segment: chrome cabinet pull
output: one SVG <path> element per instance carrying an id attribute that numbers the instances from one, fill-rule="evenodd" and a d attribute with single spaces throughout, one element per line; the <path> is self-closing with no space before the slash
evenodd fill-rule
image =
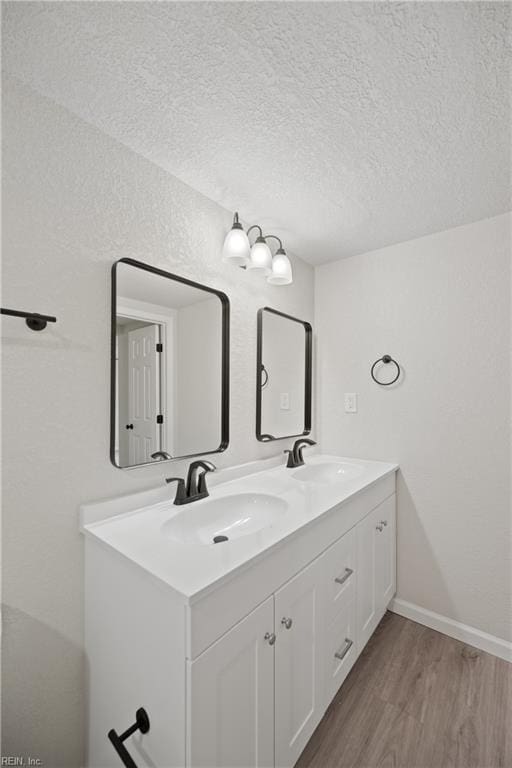
<path id="1" fill-rule="evenodd" d="M 290 618 L 283 617 L 281 621 L 281 623 L 287 630 L 291 629 L 293 622 L 294 621 Z"/>
<path id="2" fill-rule="evenodd" d="M 383 526 L 381 525 L 377 525 L 376 528 L 379 532 L 382 532 L 383 530 Z"/>
<path id="3" fill-rule="evenodd" d="M 264 638 L 268 643 L 271 646 L 275 644 L 276 640 L 276 635 L 273 633 L 267 632 L 264 637 Z"/>
<path id="4" fill-rule="evenodd" d="M 336 583 L 341 585 L 342 584 L 346 582 L 353 573 L 353 569 L 347 567 L 346 569 L 345 567 L 345 573 L 343 576 L 337 577 L 334 579 Z"/>
<path id="5" fill-rule="evenodd" d="M 387 520 L 382 520 L 384 521 L 380 521 L 380 525 L 384 526 L 385 528 L 388 524 Z"/>
<path id="6" fill-rule="evenodd" d="M 338 660 L 343 660 L 349 651 L 353 644 L 352 640 L 348 638 L 345 638 L 345 645 L 334 654 L 335 658 L 340 659 Z"/>

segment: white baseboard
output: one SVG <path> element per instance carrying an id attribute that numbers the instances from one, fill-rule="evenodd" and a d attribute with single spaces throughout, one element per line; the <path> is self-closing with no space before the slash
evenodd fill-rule
<path id="1" fill-rule="evenodd" d="M 388 606 L 389 610 L 411 620 L 493 655 L 512 663 L 512 643 L 482 631 L 398 598 L 394 598 Z"/>

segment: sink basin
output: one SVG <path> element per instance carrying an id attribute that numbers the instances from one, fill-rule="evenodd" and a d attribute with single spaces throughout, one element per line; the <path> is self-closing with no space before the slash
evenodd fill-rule
<path id="1" fill-rule="evenodd" d="M 267 494 L 251 493 L 249 494 L 240 494 L 203 502 L 194 502 L 162 525 L 162 533 L 173 540 L 186 544 L 211 545 L 253 534 L 270 526 L 288 511 L 288 504 L 281 498 Z"/>
<path id="2" fill-rule="evenodd" d="M 361 467 L 355 464 L 348 462 L 325 462 L 321 463 L 303 466 L 292 474 L 293 478 L 302 482 L 314 482 L 328 484 L 352 479 L 360 475 L 363 471 Z"/>

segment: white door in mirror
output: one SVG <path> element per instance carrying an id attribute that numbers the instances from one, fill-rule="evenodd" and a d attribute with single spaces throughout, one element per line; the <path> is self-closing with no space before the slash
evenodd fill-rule
<path id="1" fill-rule="evenodd" d="M 159 431 L 160 427 L 157 423 L 157 417 L 160 404 L 160 386 L 159 357 L 156 351 L 159 340 L 159 329 L 156 324 L 152 324 L 128 332 L 128 341 L 129 421 L 129 456 L 130 464 L 139 464 L 152 461 L 151 454 L 160 449 Z"/>

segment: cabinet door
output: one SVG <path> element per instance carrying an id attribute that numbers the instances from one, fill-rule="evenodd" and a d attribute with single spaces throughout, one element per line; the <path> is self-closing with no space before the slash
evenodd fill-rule
<path id="1" fill-rule="evenodd" d="M 265 638 L 266 633 L 273 633 L 274 623 L 273 597 L 270 597 L 250 614 L 192 662 L 188 662 L 188 714 L 187 765 L 196 768 L 200 766 L 211 768 L 260 768 L 274 765 L 274 645 Z"/>
<path id="2" fill-rule="evenodd" d="M 378 508 L 366 516 L 356 527 L 357 548 L 357 626 L 358 652 L 364 647 L 377 625 L 379 619 L 376 589 L 376 561 L 377 529 L 376 531 Z"/>
<path id="3" fill-rule="evenodd" d="M 379 618 L 385 611 L 396 590 L 396 513 L 395 494 L 382 503 L 377 509 L 376 524 L 375 529 L 377 533 L 375 574 L 376 582 L 376 593 Z"/>
<path id="4" fill-rule="evenodd" d="M 302 571 L 275 594 L 275 622 L 277 639 L 275 649 L 275 768 L 287 768 L 294 765 L 322 716 L 323 712 L 323 689 L 321 655 L 322 651 L 322 557 Z"/>
<path id="5" fill-rule="evenodd" d="M 358 651 L 362 650 L 382 617 L 396 589 L 396 496 L 393 494 L 372 511 L 356 528 L 358 560 L 357 607 Z"/>

